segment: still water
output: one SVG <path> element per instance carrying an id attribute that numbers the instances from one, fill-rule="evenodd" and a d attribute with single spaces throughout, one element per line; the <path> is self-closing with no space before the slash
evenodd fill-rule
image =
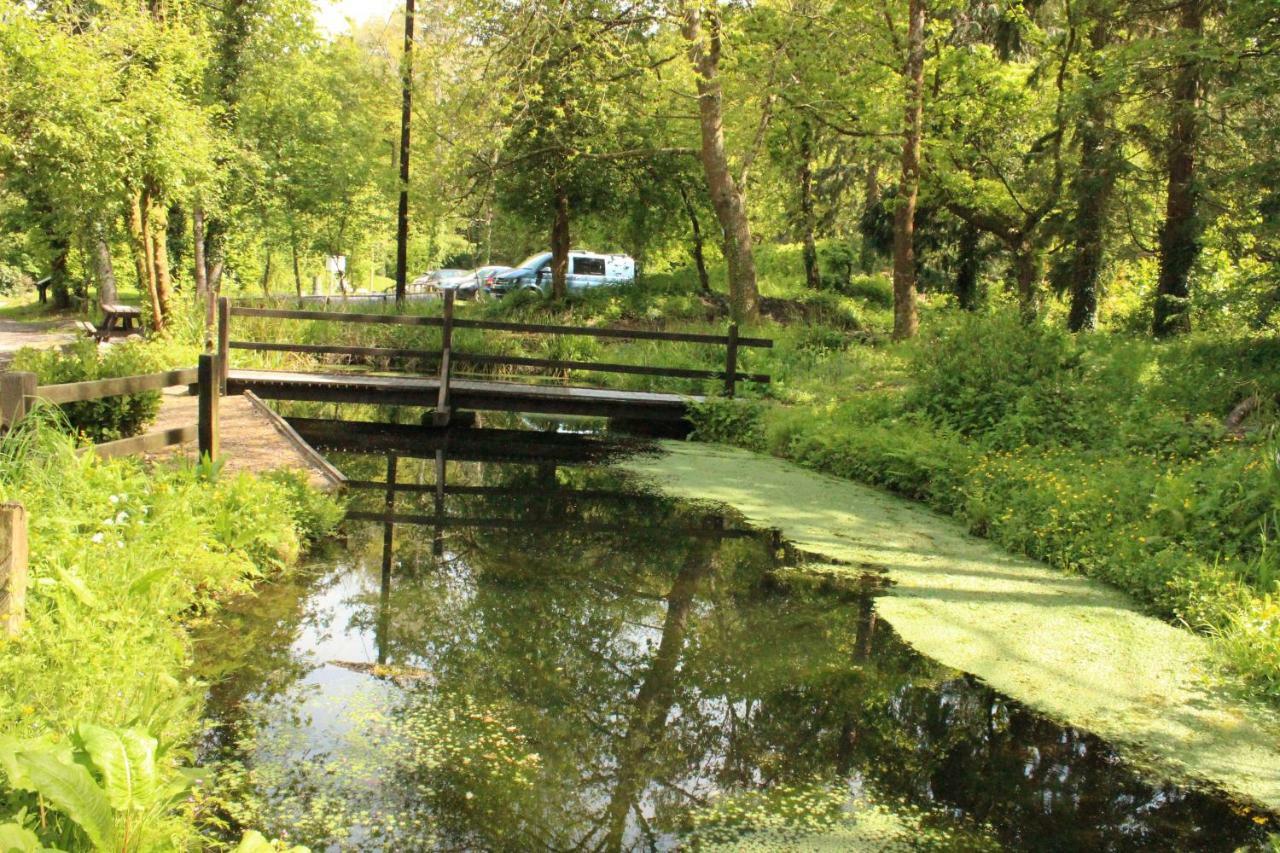
<path id="1" fill-rule="evenodd" d="M 353 482 L 346 538 L 305 572 L 229 609 L 199 638 L 196 673 L 212 682 L 204 759 L 220 767 L 214 787 L 228 794 L 228 820 L 316 849 L 465 850 L 839 849 L 1226 850 L 1264 841 L 1272 820 L 1211 791 L 1149 784 L 1095 737 L 1049 722 L 972 679 L 912 652 L 874 612 L 881 577 L 824 571 L 770 531 L 749 529 L 722 507 L 678 501 L 648 492 L 608 464 L 616 452 L 646 452 L 593 437 L 484 430 L 454 432 L 300 423 Z"/>

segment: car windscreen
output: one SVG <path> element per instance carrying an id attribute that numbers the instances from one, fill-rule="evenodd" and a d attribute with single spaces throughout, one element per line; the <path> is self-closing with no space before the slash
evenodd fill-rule
<path id="1" fill-rule="evenodd" d="M 533 270 L 542 266 L 550 257 L 549 253 L 544 252 L 533 255 L 525 259 L 517 265 L 517 269 Z"/>

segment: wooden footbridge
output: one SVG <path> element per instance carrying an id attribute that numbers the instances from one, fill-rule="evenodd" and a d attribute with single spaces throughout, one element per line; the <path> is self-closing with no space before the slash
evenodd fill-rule
<path id="1" fill-rule="evenodd" d="M 440 316 L 245 307 L 220 299 L 218 315 L 218 359 L 223 393 L 251 392 L 264 399 L 420 406 L 433 409 L 435 425 L 447 425 L 456 410 L 597 416 L 636 421 L 682 421 L 691 405 L 704 399 L 697 395 L 538 383 L 533 380 L 548 373 L 591 372 L 722 381 L 725 395 L 733 397 L 738 382 L 769 383 L 768 375 L 739 372 L 738 353 L 742 347 L 772 347 L 772 340 L 739 336 L 737 324 L 730 326 L 726 336 L 650 330 L 537 324 L 454 318 L 454 293 L 446 292 Z M 602 339 L 676 342 L 724 348 L 724 369 L 714 370 L 533 357 L 457 351 L 453 346 L 453 331 L 464 328 L 527 335 L 578 336 Z M 440 329 L 440 350 L 239 340 L 231 337 L 234 318 L 263 318 L 357 324 L 427 327 Z M 346 356 L 356 359 L 439 365 L 431 374 L 401 375 L 339 370 L 289 371 L 244 369 L 231 366 L 233 350 Z M 482 369 L 511 367 L 544 372 L 524 374 L 530 381 L 505 381 L 473 376 L 456 376 L 460 364 Z"/>

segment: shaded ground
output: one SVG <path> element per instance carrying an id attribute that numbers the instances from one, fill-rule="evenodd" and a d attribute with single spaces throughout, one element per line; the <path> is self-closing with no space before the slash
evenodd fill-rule
<path id="1" fill-rule="evenodd" d="M 909 502 L 851 482 L 813 473 L 773 458 L 716 446 L 669 443 L 667 457 L 634 459 L 623 465 L 646 475 L 676 495 L 728 503 L 759 525 L 777 528 L 798 547 L 835 562 L 834 572 L 860 566 L 884 567 L 894 585 L 876 600 L 876 609 L 918 651 L 953 668 L 976 675 L 1000 691 L 1064 723 L 1091 731 L 1116 744 L 1126 758 L 1161 779 L 1203 779 L 1273 809 L 1280 807 L 1280 723 L 1271 709 L 1240 698 L 1230 683 L 1214 672 L 1214 659 L 1206 638 L 1143 615 L 1126 595 L 1090 579 L 1064 574 L 968 535 L 959 524 Z"/>
<path id="2" fill-rule="evenodd" d="M 288 468 L 305 471 L 311 484 L 320 489 L 333 489 L 334 483 L 288 440 L 270 419 L 244 396 L 228 396 L 221 399 L 219 414 L 221 457 L 224 461 L 224 471 L 232 473 L 240 472 L 257 473 L 273 469 Z M 148 431 L 176 428 L 198 422 L 197 397 L 182 394 L 166 394 L 156 423 Z M 195 443 L 187 443 L 153 454 L 150 458 L 196 457 Z"/>

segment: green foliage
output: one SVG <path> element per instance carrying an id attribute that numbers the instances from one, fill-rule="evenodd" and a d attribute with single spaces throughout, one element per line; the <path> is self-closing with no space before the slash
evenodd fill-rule
<path id="1" fill-rule="evenodd" d="M 72 440 L 52 427 L 46 414 L 38 411 L 0 440 L 0 492 L 5 500 L 20 500 L 28 510 L 31 559 L 26 625 L 18 640 L 5 643 L 0 658 L 0 729 L 25 742 L 43 737 L 62 751 L 43 753 L 34 777 L 5 765 L 0 801 L 12 813 L 30 804 L 19 791 L 36 791 L 66 819 L 49 820 L 36 829 L 42 843 L 65 844 L 68 832 L 113 838 L 128 823 L 132 849 L 183 846 L 175 841 L 191 834 L 189 819 L 169 807 L 180 776 L 175 767 L 196 729 L 201 687 L 183 677 L 189 656 L 184 621 L 215 608 L 224 597 L 249 591 L 253 581 L 297 558 L 303 543 L 329 531 L 338 513 L 331 499 L 304 494 L 295 478 L 199 477 L 192 467 L 145 467 L 131 460 L 100 461 L 94 454 L 77 455 Z M 105 815 L 98 805 L 104 797 L 110 808 Z M 144 822 L 155 829 L 138 836 Z M 164 835 L 164 843 L 142 842 Z"/>
<path id="2" fill-rule="evenodd" d="M 169 772 L 156 739 L 140 728 L 112 729 L 81 722 L 66 743 L 56 744 L 43 737 L 20 741 L 11 738 L 0 740 L 0 768 L 12 789 L 28 795 L 19 814 L 30 813 L 43 805 L 54 810 L 40 834 L 57 839 L 59 846 L 68 849 L 96 848 L 124 851 L 162 849 L 171 841 L 170 814 L 191 780 Z"/>
<path id="3" fill-rule="evenodd" d="M 125 341 L 102 349 L 90 339 L 79 339 L 64 351 L 52 349 L 25 349 L 18 351 L 12 369 L 35 372 L 41 385 L 77 382 L 149 373 L 169 368 L 186 354 L 182 347 L 164 342 Z M 158 391 L 66 404 L 62 409 L 71 431 L 94 443 L 108 441 L 141 433 L 156 417 L 162 399 Z"/>

